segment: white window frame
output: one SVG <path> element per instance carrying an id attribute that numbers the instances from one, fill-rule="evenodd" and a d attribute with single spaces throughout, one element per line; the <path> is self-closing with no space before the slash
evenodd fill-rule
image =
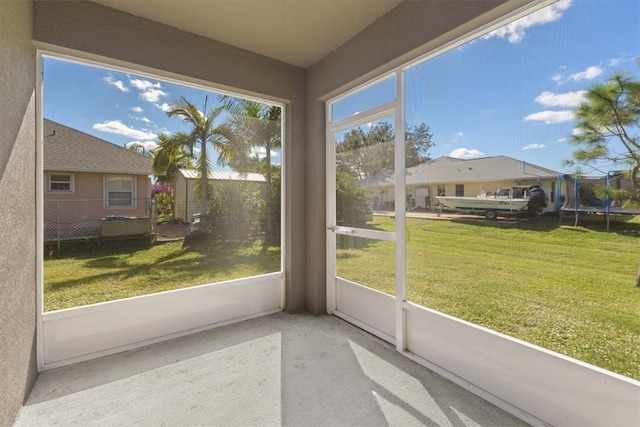
<path id="1" fill-rule="evenodd" d="M 104 203 L 105 208 L 114 209 L 118 209 L 137 208 L 137 175 L 119 174 L 105 174 L 103 179 Z M 129 179 L 132 181 L 131 198 L 131 204 L 125 205 L 119 204 L 111 205 L 109 195 L 110 191 L 109 186 L 109 182 L 116 179 Z M 118 190 L 118 192 L 126 192 L 130 190 Z"/>
<path id="2" fill-rule="evenodd" d="M 240 89 L 225 87 L 191 77 L 144 68 L 138 64 L 115 60 L 95 55 L 48 46 L 46 50 L 37 50 L 36 75 L 36 132 L 37 136 L 36 161 L 36 180 L 42 184 L 36 186 L 37 253 L 44 254 L 44 198 L 46 173 L 43 160 L 44 139 L 42 102 L 44 69 L 42 60 L 46 57 L 137 75 L 256 101 L 282 108 L 281 127 L 281 225 L 280 235 L 281 243 L 280 270 L 270 273 L 146 295 L 50 312 L 44 312 L 44 257 L 38 256 L 36 269 L 37 289 L 37 363 L 39 372 L 151 344 L 223 325 L 283 311 L 285 303 L 285 267 L 288 253 L 286 217 L 288 198 L 285 190 L 288 186 L 287 176 L 289 160 L 287 154 L 288 105 L 285 100 Z M 136 176 L 136 183 L 139 174 L 112 174 Z"/>
<path id="3" fill-rule="evenodd" d="M 75 174 L 71 172 L 47 172 L 46 179 L 46 186 L 47 192 L 52 193 L 75 193 Z M 66 183 L 66 181 L 57 181 L 52 178 L 55 175 L 69 175 L 69 182 L 70 188 L 67 190 L 53 189 L 52 186 L 53 183 Z"/>

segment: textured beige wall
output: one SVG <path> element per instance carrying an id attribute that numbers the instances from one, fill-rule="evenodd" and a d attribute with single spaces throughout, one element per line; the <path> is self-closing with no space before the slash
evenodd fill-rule
<path id="1" fill-rule="evenodd" d="M 0 206 L 0 238 L 2 242 L 2 252 L 0 256 L 0 426 L 10 425 L 31 388 L 37 374 L 35 354 L 36 293 L 35 260 L 35 101 L 35 50 L 31 42 L 32 5 L 29 0 L 2 0 L 0 4 L 0 105 L 0 192 L 2 199 Z"/>
<path id="2" fill-rule="evenodd" d="M 286 308 L 290 311 L 304 310 L 305 232 L 304 171 L 305 149 L 305 74 L 304 70 L 258 55 L 87 1 L 34 1 L 34 38 L 41 46 L 52 45 L 139 65 L 148 69 L 159 70 L 287 101 L 287 112 L 285 118 L 286 146 L 284 151 L 286 166 L 285 179 L 287 184 L 285 190 L 285 240 Z"/>
<path id="3" fill-rule="evenodd" d="M 325 166 L 325 111 L 324 100 L 394 68 L 421 54 L 428 52 L 508 13 L 531 2 L 533 0 L 443 0 L 415 1 L 407 0 L 375 22 L 342 46 L 307 70 L 306 182 L 307 207 L 306 294 L 306 308 L 313 313 L 323 313 L 326 309 L 326 276 L 325 247 L 326 243 Z"/>

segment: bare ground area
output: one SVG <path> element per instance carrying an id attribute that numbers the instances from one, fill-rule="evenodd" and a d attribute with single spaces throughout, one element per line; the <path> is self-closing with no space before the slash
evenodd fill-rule
<path id="1" fill-rule="evenodd" d="M 158 241 L 166 241 L 179 240 L 184 238 L 188 232 L 189 228 L 189 224 L 173 223 L 162 223 L 157 226 L 158 234 Z"/>

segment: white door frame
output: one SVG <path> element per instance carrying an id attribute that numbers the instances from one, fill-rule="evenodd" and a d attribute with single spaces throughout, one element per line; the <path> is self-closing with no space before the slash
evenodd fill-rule
<path id="1" fill-rule="evenodd" d="M 395 344 L 400 351 L 404 350 L 404 315 L 402 306 L 397 301 L 405 301 L 405 240 L 404 236 L 405 220 L 404 213 L 406 200 L 403 196 L 405 189 L 404 173 L 395 173 L 395 232 L 384 232 L 336 225 L 335 147 L 334 134 L 340 131 L 366 124 L 384 118 L 392 117 L 394 126 L 395 171 L 403 171 L 405 167 L 404 144 L 403 83 L 399 69 L 326 103 L 327 118 L 331 117 L 332 103 L 362 89 L 394 76 L 396 84 L 396 96 L 394 100 L 376 106 L 335 122 L 329 122 L 326 128 L 326 144 L 327 232 L 327 313 L 339 316 L 385 340 Z M 395 241 L 395 295 L 391 296 L 336 276 L 336 234 L 350 235 L 377 240 Z"/>

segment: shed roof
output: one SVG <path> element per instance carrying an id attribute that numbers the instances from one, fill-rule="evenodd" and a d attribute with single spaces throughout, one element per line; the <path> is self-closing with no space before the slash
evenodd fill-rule
<path id="1" fill-rule="evenodd" d="M 44 119 L 44 170 L 53 171 L 78 172 L 115 173 L 127 174 L 152 175 L 152 160 L 148 157 L 69 127 L 50 120 Z"/>
<path id="2" fill-rule="evenodd" d="M 209 171 L 208 176 L 210 180 L 227 181 L 237 181 L 260 182 L 266 182 L 266 178 L 262 174 L 256 173 L 244 173 L 233 171 Z M 198 172 L 194 170 L 184 169 L 179 169 L 181 175 L 186 179 L 196 179 L 198 176 Z"/>
<path id="3" fill-rule="evenodd" d="M 423 164 L 407 169 L 406 174 L 406 185 L 457 183 L 506 181 L 556 178 L 560 172 L 502 155 L 489 157 L 470 159 L 461 159 L 444 156 Z M 360 181 L 363 186 L 383 186 L 394 185 L 395 175 L 387 172 L 382 173 Z"/>

